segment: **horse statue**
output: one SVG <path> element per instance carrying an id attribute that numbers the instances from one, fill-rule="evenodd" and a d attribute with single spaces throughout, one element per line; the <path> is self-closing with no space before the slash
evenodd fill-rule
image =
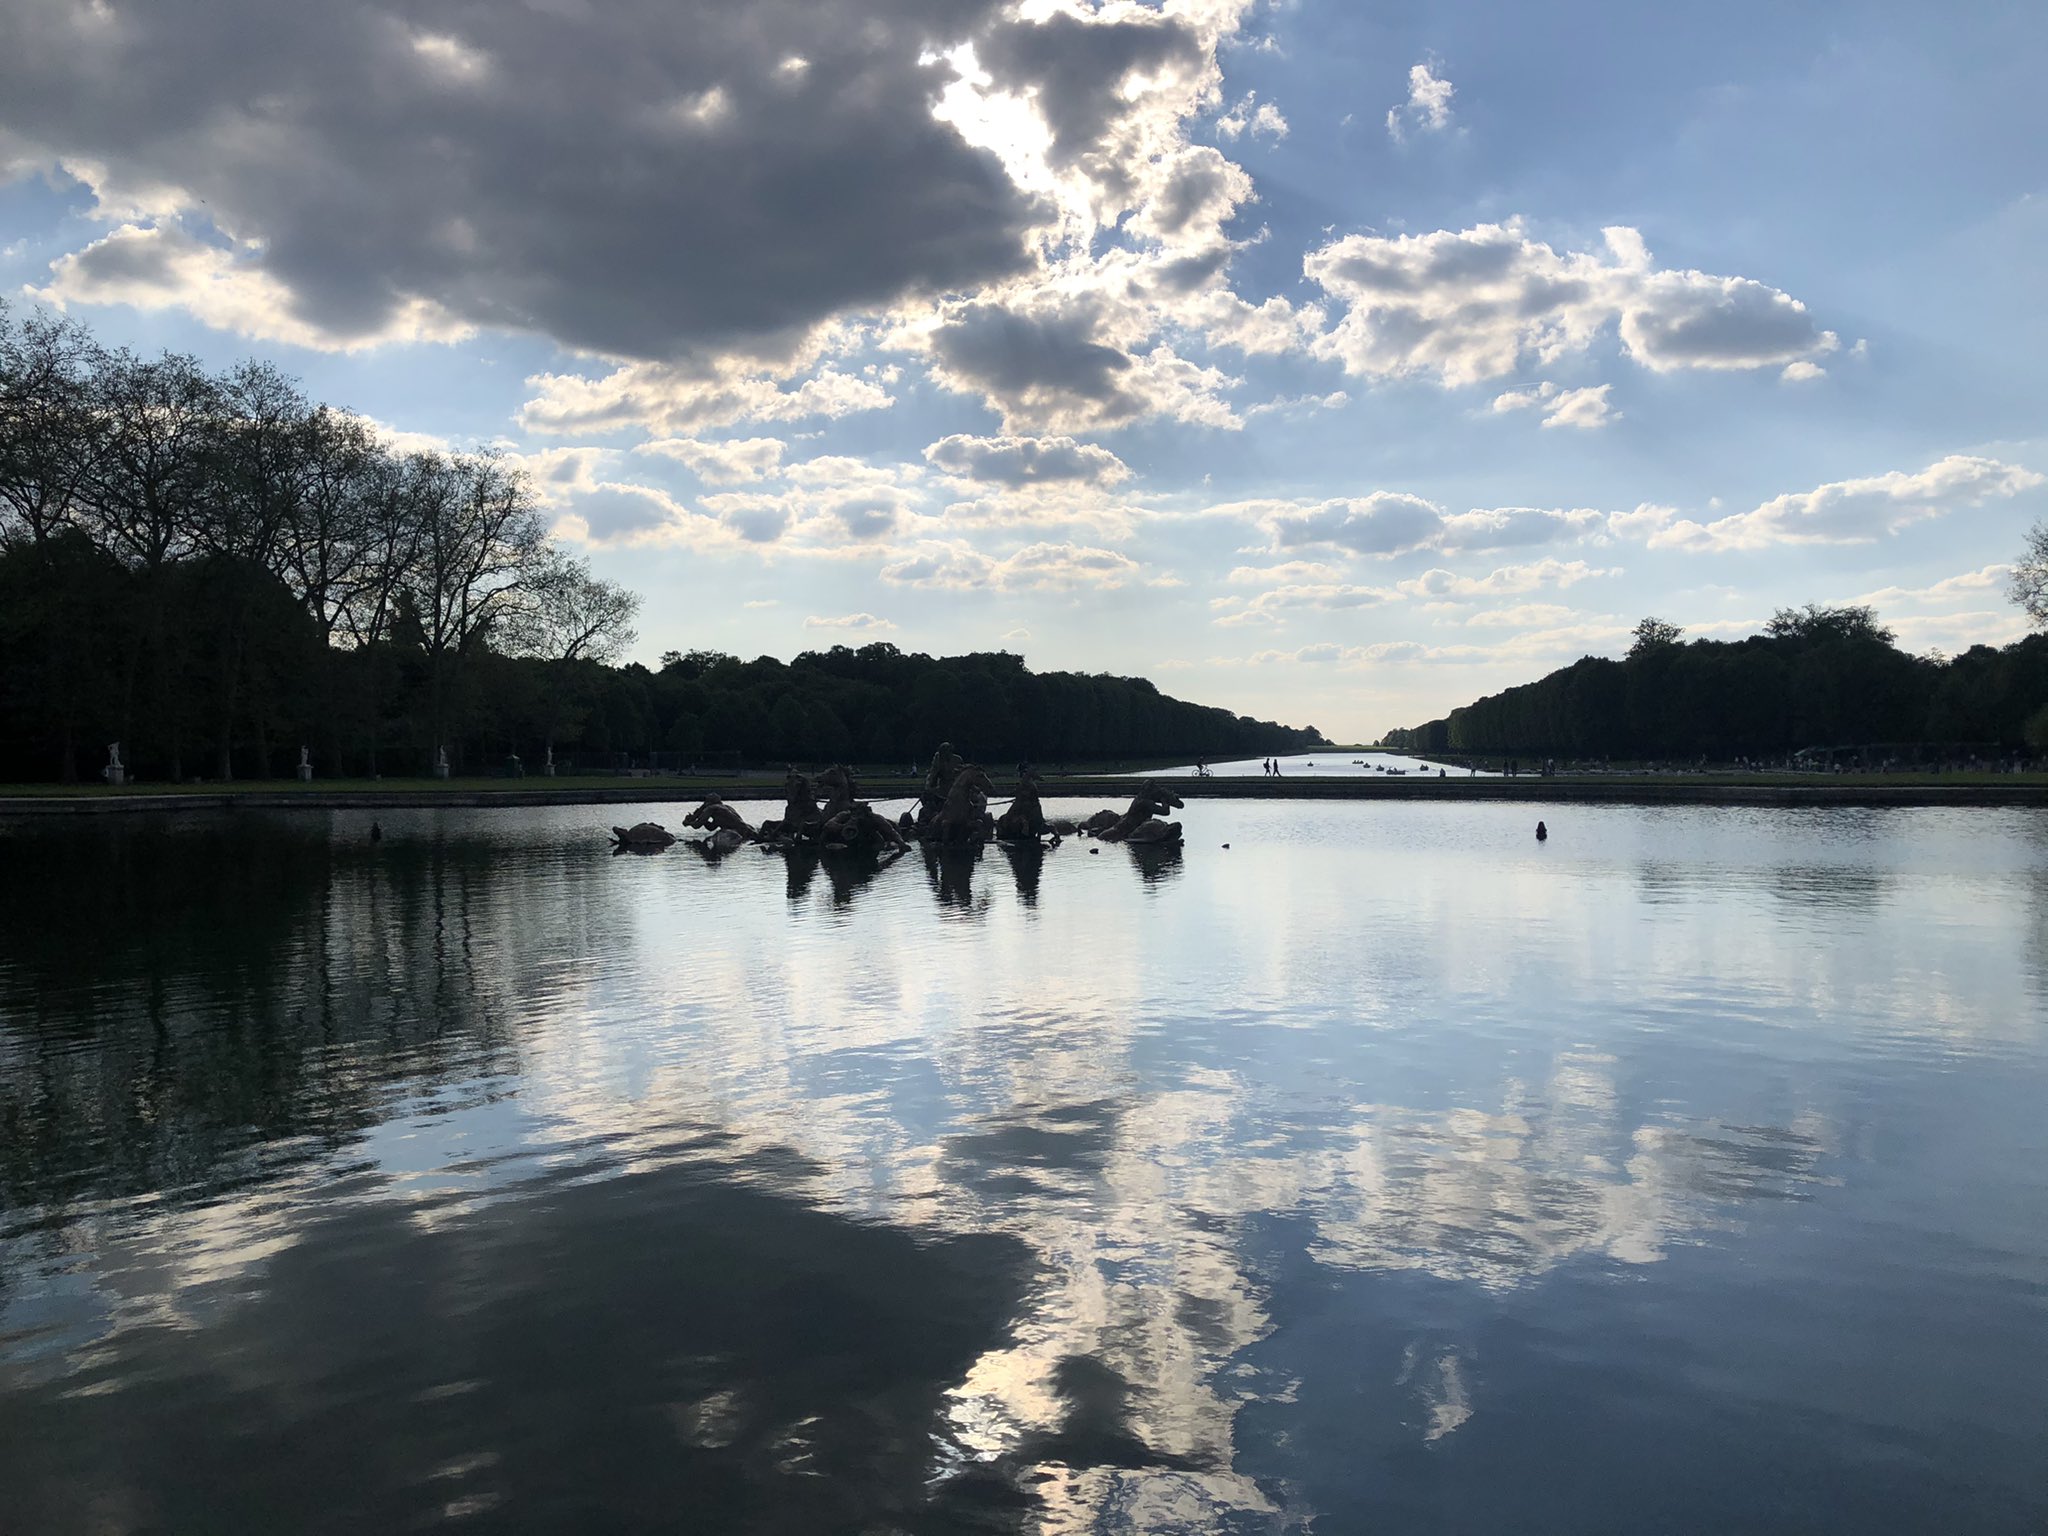
<path id="1" fill-rule="evenodd" d="M 995 836 L 998 841 L 1009 843 L 1034 842 L 1049 833 L 1057 842 L 1059 835 L 1044 816 L 1040 799 L 1038 774 L 1028 764 L 1020 765 L 1018 790 L 1010 805 L 995 822 Z"/>
<path id="2" fill-rule="evenodd" d="M 923 841 L 949 846 L 978 845 L 990 839 L 993 829 L 987 806 L 994 787 L 985 772 L 977 766 L 965 765 L 955 774 L 941 809 L 925 823 L 922 831 Z"/>
<path id="3" fill-rule="evenodd" d="M 731 832 L 745 839 L 752 839 L 757 831 L 718 796 L 714 794 L 706 797 L 703 803 L 685 817 L 683 824 L 686 828 L 711 830 L 714 835 L 721 832 Z"/>
<path id="4" fill-rule="evenodd" d="M 1096 835 L 1104 842 L 1126 842 L 1138 844 L 1161 844 L 1181 841 L 1182 824 L 1155 819 L 1168 809 L 1185 807 L 1182 799 L 1153 781 L 1147 781 L 1122 815 L 1096 831 Z M 1089 821 L 1097 824 L 1103 812 Z"/>
<path id="5" fill-rule="evenodd" d="M 785 802 L 782 818 L 763 822 L 759 832 L 761 840 L 797 841 L 822 823 L 822 814 L 816 801 L 811 780 L 792 767 L 788 772 L 784 785 Z"/>

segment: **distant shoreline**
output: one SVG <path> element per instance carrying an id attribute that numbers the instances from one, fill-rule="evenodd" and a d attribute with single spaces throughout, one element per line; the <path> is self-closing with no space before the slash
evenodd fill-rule
<path id="1" fill-rule="evenodd" d="M 1343 800 L 1817 806 L 2048 806 L 2048 775 L 1937 775 L 1747 776 L 1700 774 L 1612 774 L 1606 775 L 1498 778 L 1410 776 L 1171 779 L 1171 788 L 1185 799 Z M 545 781 L 346 781 L 323 785 L 143 786 L 130 789 L 41 787 L 18 793 L 0 792 L 0 818 L 180 811 L 478 808 L 698 802 L 713 793 L 729 800 L 780 801 L 780 782 L 767 776 L 749 780 L 654 778 L 549 784 Z M 1136 784 L 1129 776 L 1046 777 L 1043 788 L 1048 798 L 1089 798 L 1112 804 L 1129 798 Z M 863 797 L 877 802 L 915 796 L 920 781 L 903 777 L 861 779 Z"/>

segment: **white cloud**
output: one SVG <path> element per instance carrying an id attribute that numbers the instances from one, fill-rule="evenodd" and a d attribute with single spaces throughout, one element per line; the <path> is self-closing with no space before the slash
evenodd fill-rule
<path id="1" fill-rule="evenodd" d="M 811 417 L 834 418 L 889 407 L 894 400 L 880 383 L 827 367 L 789 389 L 772 373 L 759 371 L 743 358 L 698 370 L 651 363 L 626 364 L 598 378 L 574 374 L 537 374 L 526 381 L 533 394 L 517 414 L 521 427 L 543 434 L 600 434 L 633 429 L 682 436 L 746 421 L 793 421 Z"/>
<path id="2" fill-rule="evenodd" d="M 1601 385 L 1562 392 L 1544 407 L 1543 428 L 1567 427 L 1583 430 L 1598 429 L 1621 415 L 1610 408 L 1607 398 L 1612 385 Z"/>
<path id="3" fill-rule="evenodd" d="M 1279 623 L 1292 611 L 1330 612 L 1375 607 L 1400 600 L 1401 593 L 1394 589 L 1337 583 L 1286 584 L 1260 593 L 1250 599 L 1227 597 L 1212 600 L 1211 606 L 1217 616 L 1210 622 L 1219 627 L 1241 627 Z"/>
<path id="4" fill-rule="evenodd" d="M 587 446 L 553 448 L 530 453 L 510 453 L 507 459 L 526 473 L 537 497 L 544 504 L 555 507 L 568 506 L 581 496 L 597 490 L 603 482 L 605 472 L 619 456 L 613 449 Z"/>
<path id="5" fill-rule="evenodd" d="M 808 630 L 834 630 L 871 633 L 894 631 L 898 627 L 892 622 L 866 612 L 859 612 L 837 617 L 808 616 L 803 622 L 803 627 Z"/>
<path id="6" fill-rule="evenodd" d="M 1471 511 L 1446 517 L 1442 534 L 1434 547 L 1448 553 L 1479 553 L 1560 543 L 1575 543 L 1601 539 L 1609 521 L 1607 514 L 1588 508 L 1560 509 L 1506 507 Z"/>
<path id="7" fill-rule="evenodd" d="M 1879 475 L 1826 483 L 1809 491 L 1779 495 L 1753 509 L 1705 523 L 1674 517 L 1660 527 L 1632 521 L 1632 529 L 1647 528 L 1650 547 L 1722 551 L 1759 549 L 1781 545 L 1868 543 L 1909 525 L 1996 498 L 2007 499 L 2041 486 L 2048 477 L 2026 468 L 1983 457 L 1950 455 L 1914 474 L 1894 471 Z"/>
<path id="8" fill-rule="evenodd" d="M 1398 592 L 1418 598 L 1465 598 L 1516 595 L 1548 587 L 1566 588 L 1588 579 L 1620 575 L 1620 569 L 1597 569 L 1582 561 L 1563 561 L 1547 558 L 1532 563 L 1500 567 L 1479 577 L 1465 576 L 1443 569 L 1432 569 L 1417 577 L 1396 583 Z"/>
<path id="9" fill-rule="evenodd" d="M 1271 585 L 1330 582 L 1337 581 L 1340 574 L 1336 567 L 1316 562 L 1290 561 L 1266 567 L 1235 566 L 1226 576 L 1226 582 L 1235 585 Z"/>
<path id="10" fill-rule="evenodd" d="M 1256 91 L 1251 91 L 1216 122 L 1218 134 L 1233 140 L 1245 134 L 1277 140 L 1286 137 L 1290 130 L 1285 118 L 1273 104 L 1258 102 Z"/>
<path id="11" fill-rule="evenodd" d="M 1365 496 L 1310 504 L 1267 501 L 1232 504 L 1210 509 L 1212 513 L 1253 518 L 1267 536 L 1271 553 L 1320 553 L 1387 558 L 1424 549 L 1444 553 L 1473 553 L 1602 539 L 1609 517 L 1596 509 L 1493 508 L 1448 515 L 1440 505 L 1409 493 L 1377 491 Z"/>
<path id="12" fill-rule="evenodd" d="M 1409 132 L 1438 133 L 1450 127 L 1455 88 L 1449 80 L 1436 74 L 1430 62 L 1411 65 L 1408 76 L 1409 92 L 1406 102 L 1387 111 L 1385 120 L 1388 133 L 1397 143 L 1405 141 Z"/>
<path id="13" fill-rule="evenodd" d="M 1976 599 L 1987 593 L 2003 594 L 2011 579 L 2013 567 L 2005 564 L 1992 564 L 1937 581 L 1925 587 L 1913 588 L 1889 586 L 1861 595 L 1853 600 L 1856 604 L 1876 607 L 1882 611 L 1897 605 L 1932 606 L 1945 604 L 1960 598 Z"/>
<path id="14" fill-rule="evenodd" d="M 1576 611 L 1566 606 L 1554 604 L 1520 604 L 1503 608 L 1481 611 L 1461 616 L 1456 622 L 1470 627 L 1522 629 L 1554 628 L 1579 615 Z"/>
<path id="15" fill-rule="evenodd" d="M 636 445 L 634 452 L 669 457 L 687 465 L 703 482 L 714 484 L 731 484 L 758 481 L 777 472 L 786 446 L 782 440 L 768 436 L 706 441 L 692 438 L 661 438 Z"/>
<path id="16" fill-rule="evenodd" d="M 1611 326 L 1628 356 L 1654 371 L 1777 367 L 1831 351 L 1838 340 L 1815 325 L 1803 303 L 1751 279 L 1656 268 L 1637 231 L 1621 227 L 1607 229 L 1605 253 L 1562 252 L 1529 237 L 1519 220 L 1468 229 L 1389 238 L 1349 235 L 1307 255 L 1305 273 L 1348 308 L 1339 322 L 1315 342 L 1315 350 L 1362 377 L 1433 376 L 1447 388 L 1503 377 L 1530 357 L 1545 365 L 1588 349 Z"/>
<path id="17" fill-rule="evenodd" d="M 934 542 L 922 546 L 881 567 L 881 579 L 894 584 L 925 588 L 1008 591 L 1087 588 L 1114 589 L 1137 581 L 1142 569 L 1134 559 L 1106 548 L 1040 542 L 999 560 L 960 542 Z"/>
<path id="18" fill-rule="evenodd" d="M 1387 556 L 1433 546 L 1446 528 L 1441 508 L 1425 499 L 1405 493 L 1377 491 L 1363 497 L 1333 500 L 1309 506 L 1277 506 L 1260 519 L 1275 552 L 1294 550 L 1337 550 L 1352 554 Z"/>
<path id="19" fill-rule="evenodd" d="M 1010 487 L 1055 483 L 1081 483 L 1099 486 L 1116 485 L 1130 478 L 1130 470 L 1115 454 L 1100 446 L 1080 443 L 1069 437 L 982 437 L 956 433 L 927 446 L 924 457 L 938 469 L 967 478 Z"/>

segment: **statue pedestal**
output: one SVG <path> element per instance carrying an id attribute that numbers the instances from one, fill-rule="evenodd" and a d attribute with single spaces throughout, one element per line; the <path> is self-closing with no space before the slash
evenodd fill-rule
<path id="1" fill-rule="evenodd" d="M 437 779 L 447 779 L 450 775 L 450 766 L 445 762 L 437 762 L 433 768 L 433 776 Z"/>
<path id="2" fill-rule="evenodd" d="M 552 760 L 545 762 L 542 768 L 543 775 L 550 777 L 556 776 L 556 768 Z"/>
<path id="3" fill-rule="evenodd" d="M 310 782 L 313 777 L 313 770 L 310 764 L 300 763 L 296 768 L 296 776 L 300 782 Z"/>
<path id="4" fill-rule="evenodd" d="M 110 767 L 103 770 L 103 777 L 110 786 L 119 787 L 125 785 L 126 776 L 125 769 L 121 767 Z"/>

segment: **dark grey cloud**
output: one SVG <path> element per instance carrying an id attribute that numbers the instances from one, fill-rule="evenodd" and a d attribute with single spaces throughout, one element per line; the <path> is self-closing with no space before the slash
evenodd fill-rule
<path id="1" fill-rule="evenodd" d="M 1019 70 L 1090 67 L 1053 92 L 1062 131 L 1087 132 L 1089 92 L 1111 97 L 1124 71 L 1181 42 L 1176 27 L 1042 28 L 999 21 L 993 1 L 867 0 L 855 7 L 794 0 L 600 0 L 549 8 L 471 0 L 336 0 L 310 7 L 255 0 L 194 0 L 178 5 L 11 0 L 0 59 L 0 133 L 19 160 L 62 159 L 104 191 L 179 188 L 279 287 L 297 322 L 340 337 L 375 334 L 390 317 L 423 300 L 471 324 L 536 331 L 581 348 L 660 359 L 787 338 L 837 311 L 977 285 L 1027 267 L 1025 232 L 1045 212 L 931 111 L 952 72 L 928 52 L 970 39 Z M 165 246 L 115 242 L 93 260 L 164 263 Z"/>
<path id="2" fill-rule="evenodd" d="M 978 394 L 1002 415 L 1006 432 L 1065 432 L 1106 429 L 1155 414 L 1231 427 L 1238 422 L 1215 392 L 1232 382 L 1215 370 L 1195 365 L 1164 347 L 1132 352 L 1110 342 L 1119 324 L 1104 296 L 1095 293 L 1026 308 L 984 301 L 959 306 L 927 339 L 936 377 L 949 388 Z"/>
<path id="3" fill-rule="evenodd" d="M 1128 354 L 1095 339 L 1098 322 L 1093 306 L 1079 305 L 1053 312 L 1019 312 L 991 303 L 965 306 L 932 335 L 932 353 L 946 371 L 994 396 L 1010 400 L 1044 392 L 1114 407 L 1124 387 L 1123 376 L 1132 368 Z"/>

